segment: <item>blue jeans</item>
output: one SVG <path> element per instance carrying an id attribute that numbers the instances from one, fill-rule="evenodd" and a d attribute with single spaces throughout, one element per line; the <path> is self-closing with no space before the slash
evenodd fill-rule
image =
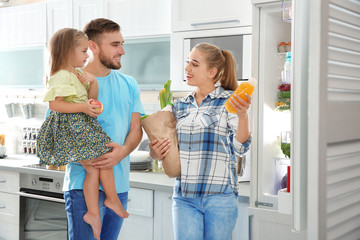
<path id="1" fill-rule="evenodd" d="M 64 193 L 65 202 L 66 204 L 65 209 L 67 212 L 68 226 L 68 230 L 69 240 L 88 240 L 95 239 L 93 233 L 91 226 L 84 221 L 83 217 L 87 211 L 87 208 L 82 190 L 72 190 Z M 99 191 L 99 209 L 102 227 L 101 230 L 101 234 L 100 238 L 106 240 L 117 240 L 121 227 L 123 223 L 123 219 L 111 210 L 104 205 L 104 201 L 106 197 L 105 193 L 103 191 Z M 125 210 L 127 209 L 128 196 L 128 192 L 123 193 L 119 193 L 118 195 L 121 202 Z"/>
<path id="2" fill-rule="evenodd" d="M 230 240 L 237 219 L 238 213 L 237 201 L 238 197 L 234 194 L 230 184 L 224 193 L 205 196 L 197 198 L 189 198 L 181 196 L 181 190 L 177 187 L 175 187 L 173 197 L 173 224 L 175 239 L 178 240 L 203 240 L 201 239 L 210 240 Z"/>

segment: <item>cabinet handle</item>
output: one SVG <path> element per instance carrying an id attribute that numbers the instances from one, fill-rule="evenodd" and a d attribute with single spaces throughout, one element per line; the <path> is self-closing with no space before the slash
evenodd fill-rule
<path id="1" fill-rule="evenodd" d="M 249 215 L 248 218 L 248 239 L 251 240 L 252 240 L 252 236 L 251 232 L 252 228 L 252 223 L 253 215 Z"/>
<path id="2" fill-rule="evenodd" d="M 218 21 L 204 22 L 196 23 L 192 23 L 191 26 L 196 27 L 196 26 L 207 25 L 217 24 L 228 23 L 238 23 L 241 21 L 237 19 L 232 19 L 234 20 L 222 20 Z"/>
<path id="3" fill-rule="evenodd" d="M 0 205 L 0 209 L 5 209 L 6 207 L 6 205 Z"/>
<path id="4" fill-rule="evenodd" d="M 0 183 L 6 183 L 6 180 L 0 180 Z"/>

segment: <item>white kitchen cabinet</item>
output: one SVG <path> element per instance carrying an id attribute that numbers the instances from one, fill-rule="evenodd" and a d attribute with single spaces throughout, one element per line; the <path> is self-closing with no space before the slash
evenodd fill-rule
<path id="1" fill-rule="evenodd" d="M 74 0 L 73 3 L 73 27 L 77 29 L 82 30 L 85 26 L 87 23 L 96 18 L 102 17 L 102 1 L 100 0 Z"/>
<path id="2" fill-rule="evenodd" d="M 0 47 L 5 48 L 10 46 L 14 46 L 36 44 L 46 44 L 46 3 L 44 2 L 42 3 L 37 3 L 18 6 L 0 8 Z"/>
<path id="3" fill-rule="evenodd" d="M 169 192 L 155 191 L 154 202 L 154 240 L 170 240 L 174 239 L 173 225 L 172 222 L 172 192 Z"/>
<path id="4" fill-rule="evenodd" d="M 19 196 L 15 193 L 19 191 L 19 172 L 10 172 L 1 170 L 0 173 L 0 239 L 12 240 L 13 239 L 19 239 Z"/>
<path id="5" fill-rule="evenodd" d="M 128 205 L 127 210 L 129 214 L 129 218 L 125 219 L 118 238 L 119 240 L 125 239 L 148 240 L 153 239 L 153 229 L 154 225 L 153 220 L 153 191 L 144 189 L 135 188 L 131 188 L 129 192 L 128 199 Z"/>
<path id="6" fill-rule="evenodd" d="M 47 2 L 46 7 L 47 5 L 47 40 L 49 40 L 54 33 L 58 30 L 64 28 L 72 28 L 73 26 L 73 13 L 72 0 L 55 0 Z"/>
<path id="7" fill-rule="evenodd" d="M 195 1 L 189 0 L 172 0 L 171 3 L 171 29 L 175 32 L 180 31 L 201 30 L 205 29 L 224 28 L 246 26 L 250 26 L 251 24 L 252 8 L 250 0 L 229 0 L 225 2 L 216 0 L 199 0 Z"/>
<path id="8" fill-rule="evenodd" d="M 252 239 L 250 238 L 249 227 L 249 215 L 248 211 L 249 205 L 249 197 L 239 196 L 238 203 L 238 216 L 237 221 L 232 234 L 232 240 Z"/>
<path id="9" fill-rule="evenodd" d="M 154 0 L 150 1 L 146 0 L 103 0 L 103 15 L 116 22 L 121 26 L 121 30 L 124 38 L 130 37 L 168 35 L 170 34 L 171 16 L 170 0 Z"/>

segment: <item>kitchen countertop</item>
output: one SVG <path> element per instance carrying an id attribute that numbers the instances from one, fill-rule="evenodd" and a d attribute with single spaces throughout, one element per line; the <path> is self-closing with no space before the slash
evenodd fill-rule
<path id="1" fill-rule="evenodd" d="M 30 168 L 24 166 L 28 165 L 37 164 L 39 161 L 37 157 L 28 155 L 15 154 L 11 154 L 5 158 L 0 160 L 0 170 L 15 171 L 22 173 L 28 173 L 37 174 L 50 177 L 64 177 L 65 172 L 61 171 L 44 169 Z M 167 177 L 164 173 L 160 173 L 148 171 L 136 170 L 131 170 L 130 173 L 130 187 L 140 188 L 153 190 L 160 191 L 172 192 L 173 186 L 175 179 Z M 239 189 L 239 196 L 244 197 L 249 197 L 250 193 L 250 182 L 241 182 Z"/>

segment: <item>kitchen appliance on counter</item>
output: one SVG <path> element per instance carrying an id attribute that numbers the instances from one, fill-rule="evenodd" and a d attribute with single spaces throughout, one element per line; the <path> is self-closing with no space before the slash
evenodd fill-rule
<path id="1" fill-rule="evenodd" d="M 20 239 L 60 239 L 67 239 L 67 218 L 65 208 L 65 201 L 63 197 L 62 186 L 63 178 L 59 177 L 47 176 L 38 174 L 20 173 L 20 190 L 18 193 L 20 196 L 20 224 L 19 233 Z M 36 165 L 27 167 L 37 167 Z"/>

